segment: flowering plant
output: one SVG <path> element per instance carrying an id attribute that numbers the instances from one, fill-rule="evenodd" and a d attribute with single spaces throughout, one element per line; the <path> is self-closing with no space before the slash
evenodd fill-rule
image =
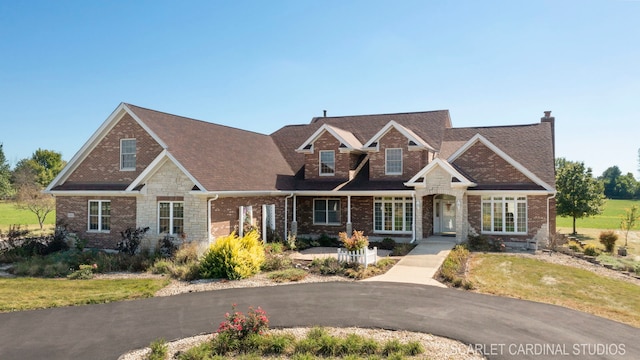
<path id="1" fill-rule="evenodd" d="M 348 251 L 352 251 L 359 250 L 365 248 L 369 245 L 368 237 L 363 235 L 363 231 L 355 231 L 354 229 L 352 236 L 348 237 L 345 232 L 340 232 L 339 237 L 342 242 L 344 246 Z"/>
<path id="2" fill-rule="evenodd" d="M 268 328 L 268 323 L 269 321 L 266 313 L 260 306 L 256 309 L 250 306 L 248 312 L 246 315 L 236 310 L 236 304 L 232 304 L 232 313 L 225 313 L 225 320 L 218 326 L 217 335 L 224 334 L 230 338 L 241 340 L 252 334 L 257 334 L 262 335 Z"/>

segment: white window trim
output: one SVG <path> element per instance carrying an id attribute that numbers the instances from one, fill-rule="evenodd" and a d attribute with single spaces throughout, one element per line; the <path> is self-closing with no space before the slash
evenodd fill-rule
<path id="1" fill-rule="evenodd" d="M 529 214 L 528 203 L 528 198 L 526 195 L 518 194 L 495 194 L 493 195 L 489 195 L 481 196 L 481 221 L 480 228 L 482 234 L 495 235 L 528 235 L 528 218 Z M 514 215 L 514 232 L 505 231 L 506 227 L 506 223 L 505 198 L 508 197 L 512 197 L 516 207 L 516 212 Z M 502 203 L 502 219 L 503 231 L 493 231 L 494 225 L 494 203 Z M 485 203 L 491 204 L 491 231 L 484 231 L 483 216 L 483 208 Z M 524 203 L 525 207 L 526 215 L 524 220 L 525 224 L 525 231 L 521 232 L 517 231 L 520 220 L 517 216 L 517 207 L 519 203 Z M 503 198 L 501 200 L 493 200 L 497 197 Z M 525 200 L 519 200 L 517 199 L 524 196 Z M 484 199 L 485 196 L 491 199 Z"/>
<path id="2" fill-rule="evenodd" d="M 335 151 L 333 150 L 320 150 L 318 153 L 319 166 L 318 170 L 319 172 L 319 176 L 335 176 L 336 172 L 336 160 Z M 322 154 L 324 153 L 331 153 L 333 156 L 333 172 L 331 173 L 323 173 L 322 170 Z"/>
<path id="3" fill-rule="evenodd" d="M 88 200 L 87 217 L 87 232 L 94 233 L 110 233 L 110 229 L 108 230 L 102 230 L 102 204 L 112 202 L 109 200 L 97 200 L 91 199 L 93 200 Z M 98 202 L 98 229 L 90 229 L 91 223 L 91 202 Z M 108 216 L 111 218 L 111 215 Z"/>
<path id="4" fill-rule="evenodd" d="M 402 175 L 403 173 L 403 149 L 401 148 L 388 148 L 386 149 L 385 150 L 385 175 Z M 390 150 L 399 150 L 400 152 L 400 171 L 398 172 L 392 172 L 388 170 L 389 161 L 388 160 L 388 155 Z"/>
<path id="5" fill-rule="evenodd" d="M 395 197 L 391 197 L 391 200 L 385 200 L 386 197 L 374 197 L 373 204 L 373 218 L 372 222 L 373 226 L 373 232 L 379 234 L 412 234 L 415 224 L 413 223 L 415 218 L 415 203 L 411 197 L 402 197 L 402 200 L 396 200 Z M 393 204 L 398 203 L 402 203 L 403 215 L 403 223 L 402 228 L 405 229 L 407 224 L 406 209 L 406 204 L 410 203 L 412 207 L 412 214 L 411 219 L 410 230 L 384 230 L 384 204 L 389 203 Z M 382 204 L 381 208 L 382 214 L 382 230 L 376 230 L 375 207 L 377 202 Z M 392 213 L 392 227 L 396 225 Z"/>
<path id="6" fill-rule="evenodd" d="M 136 170 L 136 166 L 132 167 L 124 167 L 123 156 L 123 146 L 123 142 L 125 141 L 129 141 L 131 140 L 136 141 L 136 147 L 137 147 L 137 143 L 136 138 L 123 138 L 125 139 L 120 139 L 120 156 L 119 160 L 120 164 L 120 170 L 123 171 L 134 171 Z M 137 161 L 137 149 L 136 150 L 133 154 Z"/>
<path id="7" fill-rule="evenodd" d="M 162 234 L 166 233 L 170 235 L 180 235 L 182 234 L 177 234 L 173 232 L 174 224 L 174 220 L 175 218 L 173 213 L 174 209 L 173 205 L 177 203 L 182 204 L 183 208 L 183 217 L 181 218 L 183 221 L 183 233 L 184 231 L 184 224 L 185 226 L 184 219 L 185 219 L 184 214 L 184 201 L 158 201 L 157 206 L 157 226 L 158 234 Z M 160 232 L 160 204 L 169 202 L 169 211 L 170 209 L 169 217 L 169 232 Z"/>
<path id="8" fill-rule="evenodd" d="M 320 198 L 316 199 L 313 199 L 313 224 L 316 225 L 334 226 L 341 225 L 341 200 L 338 198 Z M 329 210 L 328 202 L 331 201 L 338 201 L 338 212 L 339 222 L 329 222 L 329 218 L 328 214 Z M 315 205 L 316 201 L 324 201 L 326 205 L 325 210 L 325 214 L 326 222 L 316 222 L 316 210 Z"/>

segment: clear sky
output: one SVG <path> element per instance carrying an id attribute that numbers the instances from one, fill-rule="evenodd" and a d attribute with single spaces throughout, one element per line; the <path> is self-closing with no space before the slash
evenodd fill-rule
<path id="1" fill-rule="evenodd" d="M 449 109 L 455 127 L 537 123 L 545 110 L 552 110 L 556 120 L 556 156 L 586 163 L 598 176 L 609 166 L 618 165 L 624 174 L 631 172 L 638 178 L 638 150 L 640 146 L 640 2 L 631 0 L 471 1 L 377 1 L 373 0 L 215 1 L 66 1 L 0 0 L 0 142 L 11 165 L 40 148 L 60 151 L 68 161 L 121 102 L 269 134 L 287 124 L 306 123 L 326 109 L 331 116 Z"/>

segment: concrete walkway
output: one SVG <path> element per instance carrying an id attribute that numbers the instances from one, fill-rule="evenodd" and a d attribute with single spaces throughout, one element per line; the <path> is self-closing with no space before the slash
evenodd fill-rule
<path id="1" fill-rule="evenodd" d="M 452 248 L 456 245 L 455 238 L 440 236 L 433 236 L 423 240 L 408 254 L 402 258 L 399 262 L 383 275 L 378 276 L 362 280 L 363 281 L 375 281 L 405 283 L 417 284 L 443 287 L 447 287 L 433 278 Z"/>

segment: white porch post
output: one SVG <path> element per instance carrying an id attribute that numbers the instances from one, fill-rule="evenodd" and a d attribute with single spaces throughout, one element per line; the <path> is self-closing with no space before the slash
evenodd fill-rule
<path id="1" fill-rule="evenodd" d="M 292 215 L 291 232 L 293 235 L 297 234 L 297 210 L 296 212 L 297 206 L 297 198 L 295 194 L 293 197 Z"/>
<path id="2" fill-rule="evenodd" d="M 346 233 L 346 234 L 350 236 L 353 232 L 352 224 L 351 219 L 351 195 L 348 195 L 347 198 L 348 201 L 347 202 L 348 209 L 347 214 Z"/>
<path id="3" fill-rule="evenodd" d="M 415 241 L 423 240 L 423 216 L 424 218 L 423 209 L 423 196 L 420 191 L 413 194 L 415 195 L 414 204 L 414 237 Z"/>
<path id="4" fill-rule="evenodd" d="M 461 243 L 466 236 L 466 234 L 464 231 L 464 224 L 466 223 L 465 212 L 464 210 L 466 206 L 466 202 L 464 200 L 464 192 L 456 192 L 455 196 L 456 200 L 456 242 Z"/>

